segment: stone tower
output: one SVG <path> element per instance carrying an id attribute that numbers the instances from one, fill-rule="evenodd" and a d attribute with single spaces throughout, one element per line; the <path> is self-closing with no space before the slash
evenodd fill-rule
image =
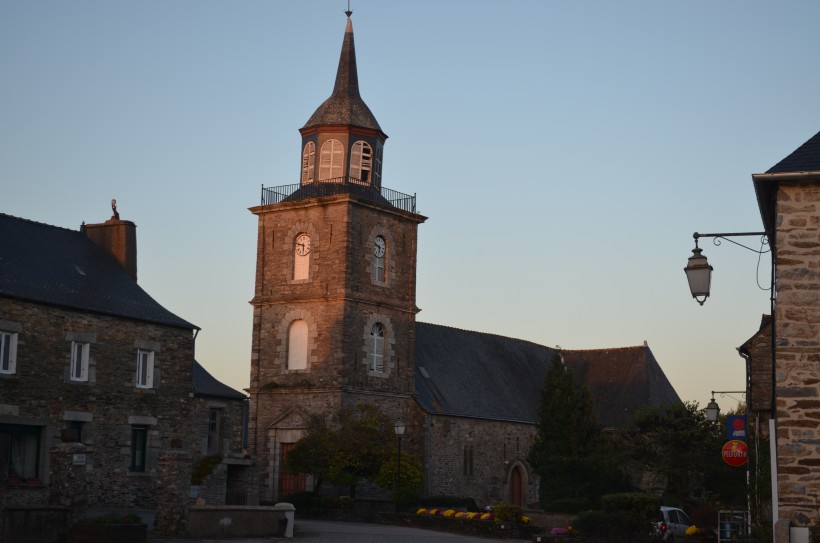
<path id="1" fill-rule="evenodd" d="M 251 368 L 249 442 L 260 468 L 260 495 L 263 500 L 274 500 L 310 485 L 310 481 L 280 474 L 282 461 L 290 447 L 303 435 L 311 415 L 331 416 L 341 408 L 363 402 L 376 404 L 391 417 L 405 417 L 414 390 L 415 304 L 417 226 L 426 218 L 416 213 L 415 197 L 382 187 L 382 151 L 387 137 L 359 93 L 353 31 L 349 13 L 333 92 L 301 129 L 300 183 L 262 189 L 262 204 L 249 210 L 258 217 L 258 237 Z"/>

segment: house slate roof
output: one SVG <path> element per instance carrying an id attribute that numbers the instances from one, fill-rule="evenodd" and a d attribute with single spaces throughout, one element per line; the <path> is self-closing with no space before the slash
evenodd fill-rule
<path id="1" fill-rule="evenodd" d="M 797 172 L 820 171 L 820 131 L 794 151 L 771 168 L 765 173 L 788 173 Z"/>
<path id="2" fill-rule="evenodd" d="M 115 259 L 81 232 L 36 222 L 0 213 L 0 296 L 165 325 L 187 329 L 199 328 L 170 312 L 148 295 Z"/>
<path id="3" fill-rule="evenodd" d="M 765 173 L 752 175 L 759 208 L 762 220 L 769 239 L 770 246 L 775 250 L 776 238 L 775 234 L 777 219 L 776 203 L 778 187 L 783 183 L 817 183 L 820 178 L 820 131 L 776 164 Z"/>
<path id="4" fill-rule="evenodd" d="M 537 424 L 541 390 L 555 349 L 518 339 L 424 323 L 416 323 L 416 395 L 418 404 L 430 414 Z M 644 346 L 581 351 L 561 350 L 564 360 L 578 382 L 589 386 L 595 405 L 598 420 L 604 427 L 617 427 L 626 423 L 637 408 L 647 405 L 657 406 L 681 401 L 648 347 Z"/>
<path id="5" fill-rule="evenodd" d="M 244 394 L 236 390 L 221 382 L 211 375 L 198 361 L 194 360 L 193 365 L 193 386 L 195 394 L 232 399 L 239 399 L 243 400 L 248 397 Z"/>
<path id="6" fill-rule="evenodd" d="M 348 15 L 334 88 L 331 96 L 320 105 L 307 122 L 302 130 L 319 125 L 349 125 L 382 131 L 375 117 L 360 95 L 358 80 L 354 38 L 351 21 Z"/>

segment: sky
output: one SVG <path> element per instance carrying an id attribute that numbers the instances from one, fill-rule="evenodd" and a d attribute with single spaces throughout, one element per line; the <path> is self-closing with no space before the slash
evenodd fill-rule
<path id="1" fill-rule="evenodd" d="M 682 399 L 705 405 L 712 390 L 744 390 L 744 363 L 736 348 L 753 335 L 769 305 L 770 257 L 726 243 L 700 242 L 714 269 L 711 296 L 701 308 L 690 296 L 683 269 L 693 247 L 692 232 L 751 232 L 763 230 L 750 174 L 764 172 L 820 130 L 820 32 L 820 2 L 607 0 L 433 1 L 396 2 L 351 0 L 361 95 L 389 137 L 384 152 L 383 185 L 416 196 L 418 211 L 429 219 L 418 228 L 417 320 L 512 337 L 572 350 L 648 345 Z M 70 229 L 111 218 L 110 200 L 116 197 L 121 218 L 138 224 L 138 283 L 167 309 L 200 327 L 195 356 L 216 378 L 239 390 L 248 387 L 257 224 L 248 208 L 260 204 L 260 187 L 298 183 L 301 154 L 299 129 L 332 91 L 344 31 L 346 0 L 146 0 L 1 0 L 0 5 L 0 212 Z M 736 406 L 738 394 L 717 400 L 725 410 Z M 759 237 L 738 240 L 759 249 Z"/>

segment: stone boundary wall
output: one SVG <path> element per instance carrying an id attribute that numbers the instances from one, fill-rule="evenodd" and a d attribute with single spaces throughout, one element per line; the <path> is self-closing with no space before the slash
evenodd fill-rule
<path id="1" fill-rule="evenodd" d="M 190 506 L 188 513 L 188 537 L 204 539 L 250 537 L 292 537 L 295 509 L 293 505 L 286 503 L 281 503 L 269 507 L 211 506 Z"/>

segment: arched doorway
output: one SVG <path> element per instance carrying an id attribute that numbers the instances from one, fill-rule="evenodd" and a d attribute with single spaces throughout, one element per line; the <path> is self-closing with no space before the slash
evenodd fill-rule
<path id="1" fill-rule="evenodd" d="M 520 465 L 517 465 L 512 468 L 509 475 L 508 492 L 508 500 L 511 505 L 522 507 L 524 501 L 523 498 L 523 492 L 525 476 Z"/>

